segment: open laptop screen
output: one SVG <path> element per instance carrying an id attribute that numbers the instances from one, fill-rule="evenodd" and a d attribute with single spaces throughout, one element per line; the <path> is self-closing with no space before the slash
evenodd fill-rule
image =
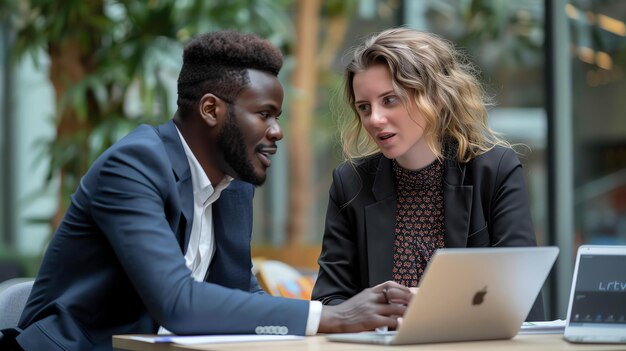
<path id="1" fill-rule="evenodd" d="M 565 339 L 572 342 L 607 343 L 626 343 L 626 246 L 583 245 L 578 248 L 576 264 L 570 296 L 567 319 L 564 335 Z"/>
<path id="2" fill-rule="evenodd" d="M 579 262 L 577 277 L 569 322 L 573 326 L 587 326 L 592 327 L 601 324 L 605 327 L 609 324 L 623 329 L 626 325 L 626 256 L 622 255 L 581 254 Z"/>

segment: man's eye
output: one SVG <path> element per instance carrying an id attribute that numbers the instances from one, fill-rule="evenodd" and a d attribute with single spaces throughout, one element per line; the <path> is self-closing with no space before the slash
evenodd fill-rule
<path id="1" fill-rule="evenodd" d="M 274 118 L 277 122 L 279 119 L 279 115 L 274 115 L 274 113 L 273 112 L 263 111 L 265 112 L 260 112 L 258 113 L 262 120 L 267 120 L 271 118 Z"/>

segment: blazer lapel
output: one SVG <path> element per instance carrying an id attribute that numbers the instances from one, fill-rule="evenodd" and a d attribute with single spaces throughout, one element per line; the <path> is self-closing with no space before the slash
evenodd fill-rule
<path id="1" fill-rule="evenodd" d="M 443 187 L 444 211 L 445 247 L 466 247 L 467 241 L 472 203 L 473 186 L 469 185 L 463 185 L 465 173 L 465 164 L 456 163 L 456 156 L 453 158 L 445 158 L 444 163 L 444 183 Z"/>
<path id="2" fill-rule="evenodd" d="M 251 266 L 242 263 L 250 261 L 250 236 L 252 225 L 252 220 L 250 201 L 250 197 L 244 196 L 244 184 L 234 179 L 229 186 L 222 193 L 219 198 L 213 205 L 213 214 L 214 234 L 216 250 L 205 280 L 209 282 L 246 291 L 250 291 Z"/>
<path id="3" fill-rule="evenodd" d="M 365 207 L 366 236 L 368 256 L 369 285 L 372 286 L 391 279 L 391 275 L 393 263 L 393 248 L 395 236 L 396 200 L 395 182 L 393 174 L 391 160 L 381 155 L 377 168 L 372 190 L 374 196 L 375 202 Z"/>
<path id="4" fill-rule="evenodd" d="M 177 185 L 181 206 L 181 211 L 186 223 L 181 223 L 176 234 L 184 254 L 187 250 L 193 218 L 193 189 L 189 164 L 178 132 L 173 120 L 171 120 L 161 125 L 157 126 L 157 130 L 160 135 L 163 142 L 171 164 L 175 176 L 177 181 Z M 184 227 L 184 234 L 179 230 Z"/>

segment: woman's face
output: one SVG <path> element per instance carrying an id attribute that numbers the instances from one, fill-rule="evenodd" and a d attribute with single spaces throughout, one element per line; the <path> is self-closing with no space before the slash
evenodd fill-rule
<path id="1" fill-rule="evenodd" d="M 370 136 L 376 143 L 385 157 L 396 160 L 401 167 L 408 169 L 420 169 L 434 161 L 435 156 L 428 146 L 424 134 L 425 120 L 412 98 L 405 105 L 393 89 L 391 75 L 387 66 L 382 64 L 378 64 L 370 67 L 364 71 L 355 74 L 353 78 L 353 86 L 355 101 L 355 108 L 358 112 L 362 125 Z"/>

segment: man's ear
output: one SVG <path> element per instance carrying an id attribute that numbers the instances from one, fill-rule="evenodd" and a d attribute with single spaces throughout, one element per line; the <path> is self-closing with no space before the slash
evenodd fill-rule
<path id="1" fill-rule="evenodd" d="M 199 113 L 202 118 L 208 125 L 212 127 L 216 126 L 221 119 L 223 114 L 226 109 L 226 103 L 222 100 L 213 94 L 209 93 L 202 96 L 198 107 L 199 109 Z"/>

